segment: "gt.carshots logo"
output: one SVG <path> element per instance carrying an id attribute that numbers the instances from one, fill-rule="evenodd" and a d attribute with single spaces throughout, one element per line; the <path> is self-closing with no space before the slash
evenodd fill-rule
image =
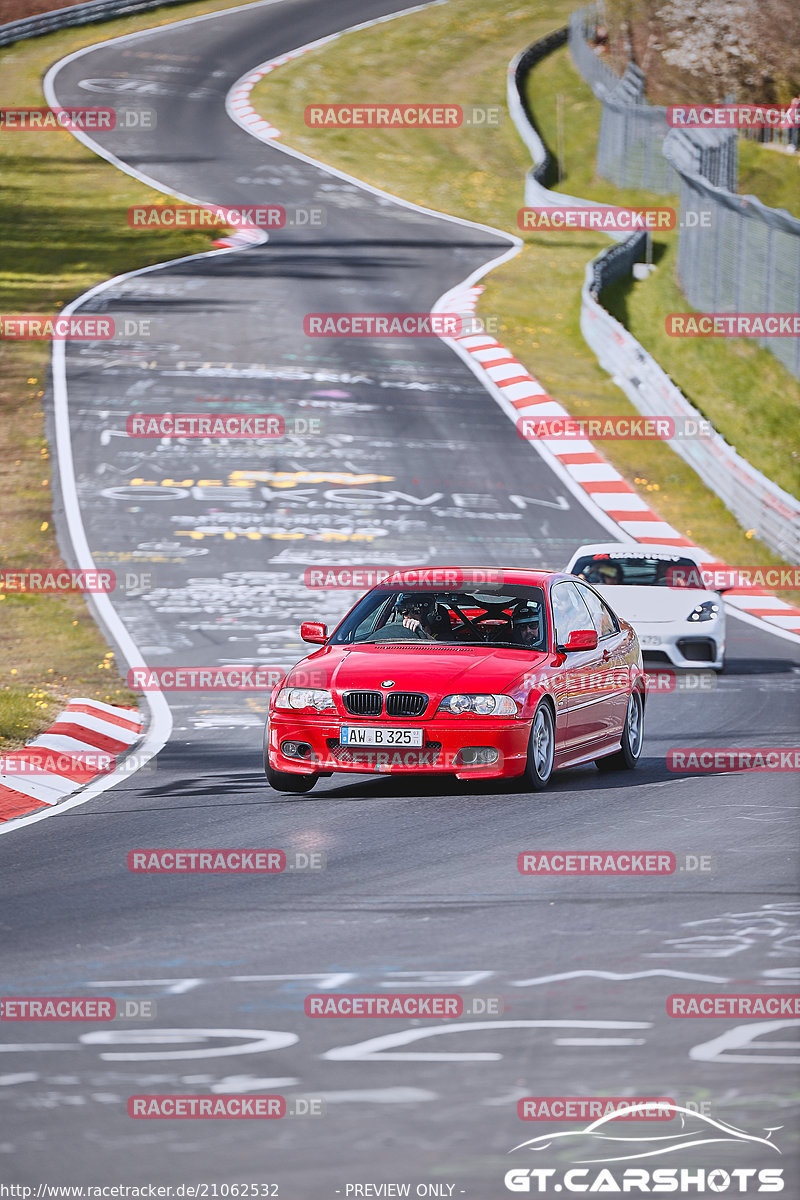
<path id="1" fill-rule="evenodd" d="M 717 1194 L 778 1193 L 784 1190 L 783 1170 L 779 1168 L 738 1168 L 730 1170 L 719 1168 L 647 1168 L 635 1167 L 622 1170 L 575 1168 L 562 1172 L 554 1168 L 513 1168 L 504 1175 L 504 1184 L 508 1191 L 552 1195 L 565 1192 L 570 1193 L 681 1194 Z"/>
<path id="2" fill-rule="evenodd" d="M 693 1146 L 747 1146 L 751 1156 L 757 1151 L 757 1161 L 782 1152 L 771 1139 L 775 1126 L 765 1131 L 766 1137 L 748 1133 L 739 1127 L 669 1100 L 644 1101 L 633 1099 L 580 1129 L 550 1132 L 533 1137 L 513 1147 L 508 1153 L 558 1151 L 562 1160 L 565 1153 L 580 1165 L 566 1168 L 518 1166 L 505 1172 L 504 1185 L 509 1192 L 554 1195 L 558 1193 L 715 1194 L 779 1193 L 784 1190 L 783 1169 L 756 1166 L 731 1168 L 718 1166 L 688 1167 L 681 1165 L 655 1166 L 652 1159 L 669 1155 L 670 1162 Z M 622 1122 L 653 1121 L 656 1111 L 664 1118 L 679 1117 L 669 1132 Z M 628 1166 L 633 1160 L 648 1160 L 647 1166 Z"/>

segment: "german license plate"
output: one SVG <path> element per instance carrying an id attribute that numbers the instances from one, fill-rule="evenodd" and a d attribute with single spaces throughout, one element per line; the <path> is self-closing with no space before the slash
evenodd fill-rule
<path id="1" fill-rule="evenodd" d="M 400 746 L 423 747 L 423 729 L 346 726 L 342 726 L 340 730 L 340 744 L 351 746 Z"/>

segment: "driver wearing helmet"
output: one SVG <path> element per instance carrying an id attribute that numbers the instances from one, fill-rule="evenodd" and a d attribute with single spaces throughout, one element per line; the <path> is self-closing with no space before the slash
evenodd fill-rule
<path id="1" fill-rule="evenodd" d="M 607 560 L 598 562 L 586 567 L 578 576 L 591 584 L 611 586 L 621 585 L 623 581 L 623 575 L 621 567 L 615 562 Z"/>
<path id="2" fill-rule="evenodd" d="M 534 609 L 523 606 L 513 615 L 513 629 L 515 640 L 522 646 L 528 649 L 544 649 L 543 643 L 543 629 L 541 613 L 538 609 Z"/>
<path id="3" fill-rule="evenodd" d="M 395 604 L 395 612 L 402 617 L 402 625 L 415 633 L 419 631 L 436 640 L 449 640 L 452 635 L 452 627 L 446 614 L 441 612 L 433 596 L 410 593 L 401 593 Z"/>

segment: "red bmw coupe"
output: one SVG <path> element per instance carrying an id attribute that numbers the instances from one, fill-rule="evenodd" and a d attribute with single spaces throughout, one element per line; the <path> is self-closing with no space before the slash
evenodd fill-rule
<path id="1" fill-rule="evenodd" d="M 636 633 L 590 585 L 564 574 L 520 569 L 402 568 L 369 589 L 330 635 L 323 623 L 303 622 L 301 637 L 322 647 L 295 665 L 272 693 L 265 731 L 264 758 L 267 781 L 280 792 L 308 792 L 319 778 L 337 773 L 448 774 L 461 778 L 520 778 L 533 791 L 545 788 L 554 770 L 594 761 L 600 769 L 633 769 L 642 753 L 645 681 Z"/>

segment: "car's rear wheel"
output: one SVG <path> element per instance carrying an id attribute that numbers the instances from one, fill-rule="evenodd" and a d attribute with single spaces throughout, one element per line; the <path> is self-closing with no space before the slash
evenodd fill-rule
<path id="1" fill-rule="evenodd" d="M 317 780 L 317 775 L 304 775 L 276 770 L 266 762 L 265 769 L 267 780 L 271 787 L 277 791 L 292 793 L 304 793 L 310 791 L 314 786 Z"/>
<path id="2" fill-rule="evenodd" d="M 635 690 L 630 695 L 622 734 L 620 750 L 608 756 L 595 760 L 597 768 L 602 771 L 631 770 L 637 766 L 642 750 L 644 726 L 644 705 L 641 691 Z"/>
<path id="3" fill-rule="evenodd" d="M 552 710 L 546 701 L 541 701 L 533 717 L 529 739 L 525 780 L 532 790 L 539 791 L 546 789 L 552 774 L 555 752 L 555 730 Z"/>

